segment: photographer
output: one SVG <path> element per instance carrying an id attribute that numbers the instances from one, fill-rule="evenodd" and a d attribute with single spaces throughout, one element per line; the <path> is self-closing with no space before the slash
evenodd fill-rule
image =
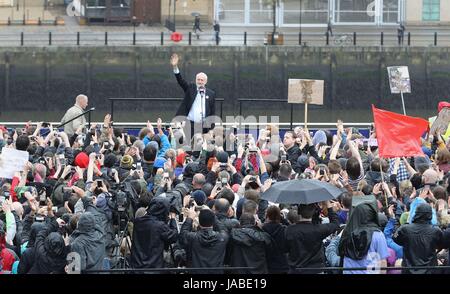
<path id="1" fill-rule="evenodd" d="M 183 208 L 183 212 L 186 217 L 186 219 L 181 228 L 180 235 L 180 244 L 186 249 L 187 255 L 187 266 L 197 268 L 205 268 L 205 271 L 195 271 L 194 274 L 222 274 L 224 270 L 207 270 L 207 268 L 216 267 L 223 267 L 226 249 L 229 236 L 226 232 L 222 230 L 218 232 L 213 230 L 213 226 L 215 222 L 215 213 L 208 209 L 201 209 L 197 217 L 196 206 L 195 201 L 192 206 Z M 199 226 L 196 231 L 193 231 L 193 221 L 198 218 Z"/>
<path id="2" fill-rule="evenodd" d="M 166 247 L 171 244 L 176 242 L 178 238 L 178 233 L 176 221 L 176 213 L 169 212 L 170 206 L 169 200 L 161 195 L 152 199 L 145 215 L 135 219 L 134 223 L 132 239 L 133 240 L 131 249 L 130 266 L 133 268 L 164 268 L 163 252 Z"/>
<path id="3" fill-rule="evenodd" d="M 28 273 L 31 274 L 51 274 L 49 273 L 59 274 L 63 273 L 66 265 L 66 257 L 70 250 L 66 240 L 57 232 L 59 225 L 55 217 L 52 209 L 53 205 L 50 199 L 47 197 L 47 205 L 46 209 L 47 215 L 44 222 L 44 228 L 37 234 L 34 247 L 34 261 L 32 266 Z"/>

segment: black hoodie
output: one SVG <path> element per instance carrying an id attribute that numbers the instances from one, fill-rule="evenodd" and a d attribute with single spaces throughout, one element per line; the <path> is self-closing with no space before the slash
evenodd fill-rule
<path id="1" fill-rule="evenodd" d="M 148 208 L 145 216 L 136 218 L 134 222 L 130 262 L 131 267 L 136 268 L 164 268 L 163 252 L 165 246 L 177 241 L 178 235 L 176 220 L 172 219 L 168 222 L 168 217 L 170 204 L 167 198 L 159 196 L 152 199 Z"/>
<path id="2" fill-rule="evenodd" d="M 219 232 L 214 231 L 212 228 L 199 228 L 197 232 L 192 232 L 192 224 L 193 222 L 191 218 L 187 218 L 181 227 L 180 236 L 180 244 L 186 249 L 188 264 L 189 267 L 200 268 L 223 267 L 227 244 L 229 237 L 227 233 L 223 230 Z M 199 272 L 195 271 L 195 274 L 222 274 L 224 271 L 209 270 Z"/>
<path id="3" fill-rule="evenodd" d="M 267 256 L 271 251 L 272 243 L 272 239 L 269 234 L 265 232 L 257 226 L 244 226 L 240 228 L 235 228 L 231 230 L 231 242 L 232 246 L 231 261 L 231 267 L 249 267 L 255 269 L 236 270 L 235 273 L 244 274 L 264 274 L 268 273 L 267 262 Z"/>
<path id="4" fill-rule="evenodd" d="M 286 240 L 285 236 L 286 226 L 279 223 L 271 222 L 263 224 L 263 230 L 271 236 L 273 240 L 273 244 L 272 249 L 270 253 L 267 258 L 268 267 L 269 273 L 287 273 L 289 269 L 288 266 L 286 250 Z"/>
<path id="5" fill-rule="evenodd" d="M 34 247 L 35 249 L 35 256 L 33 265 L 28 273 L 33 274 L 61 274 L 65 272 L 66 261 L 66 257 L 70 250 L 71 247 L 65 246 L 64 239 L 59 233 L 55 232 L 59 226 L 54 217 L 46 218 L 46 227 L 37 234 Z"/>
<path id="6" fill-rule="evenodd" d="M 34 252 L 34 248 L 36 237 L 40 231 L 41 231 L 47 228 L 46 227 L 44 223 L 37 222 L 33 223 L 31 227 L 29 239 L 27 244 L 27 248 L 23 253 L 20 259 L 20 261 L 18 269 L 18 273 L 21 274 L 25 274 L 29 272 L 33 265 L 35 256 Z"/>
<path id="7" fill-rule="evenodd" d="M 346 226 L 343 232 L 339 245 L 339 254 L 342 258 L 344 256 L 354 260 L 362 260 L 367 254 L 371 244 L 372 236 L 375 231 L 380 231 L 380 227 L 378 215 L 378 210 L 376 206 L 376 202 L 366 202 L 358 205 L 352 209 Z"/>
<path id="8" fill-rule="evenodd" d="M 431 225 L 432 213 L 431 207 L 427 204 L 423 203 L 417 207 L 412 223 L 403 225 L 393 234 L 393 241 L 403 247 L 404 254 L 402 264 L 404 266 L 437 266 L 437 259 L 436 250 L 442 246 L 443 235 L 440 229 Z M 420 269 L 418 270 L 403 270 L 402 273 L 421 274 L 435 273 L 436 270 Z"/>

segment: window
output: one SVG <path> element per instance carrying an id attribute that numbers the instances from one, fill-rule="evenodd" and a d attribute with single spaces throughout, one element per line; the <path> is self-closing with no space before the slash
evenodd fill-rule
<path id="1" fill-rule="evenodd" d="M 423 21 L 439 21 L 440 19 L 440 0 L 423 0 Z"/>
<path id="2" fill-rule="evenodd" d="M 346 22 L 350 23 L 354 22 L 367 23 L 375 23 L 375 7 L 376 1 L 372 0 L 335 0 L 335 15 L 334 19 L 336 23 L 342 22 Z"/>
<path id="3" fill-rule="evenodd" d="M 105 7 L 105 0 L 87 0 L 86 2 L 86 6 L 89 7 Z"/>
<path id="4" fill-rule="evenodd" d="M 383 22 L 386 23 L 397 23 L 398 21 L 399 8 L 399 4 L 398 0 L 384 0 L 383 3 Z"/>

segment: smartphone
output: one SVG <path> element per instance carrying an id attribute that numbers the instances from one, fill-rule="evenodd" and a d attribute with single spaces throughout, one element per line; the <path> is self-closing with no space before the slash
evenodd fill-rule
<path id="1" fill-rule="evenodd" d="M 58 207 L 54 206 L 53 205 L 52 210 L 55 214 L 58 210 Z"/>
<path id="2" fill-rule="evenodd" d="M 110 142 L 104 142 L 103 145 L 105 149 L 108 149 L 110 144 L 108 143 Z"/>
<path id="3" fill-rule="evenodd" d="M 137 162 L 136 165 L 136 169 L 138 170 L 142 170 L 142 167 L 141 162 Z"/>
<path id="4" fill-rule="evenodd" d="M 164 172 L 163 174 L 163 178 L 168 179 L 169 177 L 169 173 L 168 172 Z"/>
<path id="5" fill-rule="evenodd" d="M 47 128 L 51 125 L 47 122 L 43 122 L 42 125 L 43 128 Z"/>
<path id="6" fill-rule="evenodd" d="M 286 161 L 287 158 L 286 155 L 281 155 L 281 160 L 282 162 Z"/>
<path id="7" fill-rule="evenodd" d="M 228 182 L 227 178 L 223 177 L 221 180 L 221 184 L 223 188 L 224 187 L 228 184 Z"/>
<path id="8" fill-rule="evenodd" d="M 99 188 L 103 187 L 103 181 L 99 180 L 97 180 L 97 187 Z"/>
<path id="9" fill-rule="evenodd" d="M 3 205 L 3 204 L 6 200 L 7 199 L 3 196 L 0 196 L 0 206 Z"/>

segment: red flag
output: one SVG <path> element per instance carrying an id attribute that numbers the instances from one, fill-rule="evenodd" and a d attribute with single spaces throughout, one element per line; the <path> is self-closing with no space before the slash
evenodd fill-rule
<path id="1" fill-rule="evenodd" d="M 429 126 L 429 122 L 421 118 L 417 118 L 403 115 L 376 108 L 372 104 L 372 107 L 380 156 L 385 158 L 396 157 L 424 156 L 421 146 L 421 142 L 420 138 Z"/>

